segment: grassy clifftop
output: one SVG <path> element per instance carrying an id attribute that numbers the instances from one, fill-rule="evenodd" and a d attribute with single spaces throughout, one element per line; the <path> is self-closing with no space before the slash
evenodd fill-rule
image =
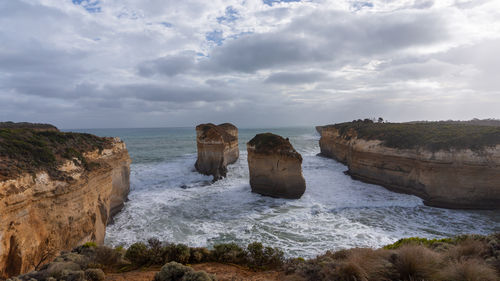
<path id="1" fill-rule="evenodd" d="M 494 126 L 473 125 L 469 123 L 451 122 L 433 122 L 411 123 L 375 123 L 368 120 L 363 121 L 355 121 L 326 126 L 323 128 L 333 127 L 339 130 L 344 137 L 349 138 L 350 136 L 349 132 L 355 132 L 358 138 L 369 140 L 381 140 L 385 146 L 395 148 L 408 149 L 420 147 L 428 149 L 432 151 L 456 149 L 464 149 L 481 150 L 487 147 L 493 147 L 500 144 L 500 127 Z"/>
<path id="2" fill-rule="evenodd" d="M 92 151 L 97 149 L 101 150 L 111 146 L 111 140 L 88 134 L 60 132 L 52 126 L 49 130 L 40 130 L 38 127 L 34 129 L 27 126 L 18 127 L 0 128 L 0 180 L 14 177 L 24 172 L 34 173 L 43 170 L 48 172 L 51 177 L 56 178 L 62 177 L 60 173 L 57 169 L 58 165 L 69 159 L 75 159 L 75 164 L 83 166 L 87 169 L 91 168 L 92 164 L 87 162 L 83 155 L 84 152 Z"/>

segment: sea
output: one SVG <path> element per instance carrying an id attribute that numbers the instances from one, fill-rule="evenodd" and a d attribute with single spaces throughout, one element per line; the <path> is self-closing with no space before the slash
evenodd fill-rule
<path id="1" fill-rule="evenodd" d="M 295 128 L 243 128 L 239 130 L 239 142 L 240 156 L 237 162 L 228 167 L 227 178 L 212 183 L 212 177 L 199 174 L 193 167 L 197 158 L 195 128 L 80 129 L 71 131 L 91 133 L 101 136 L 117 136 L 124 140 L 132 159 L 131 170 L 131 191 L 123 209 L 107 227 L 105 244 L 112 246 L 125 246 L 154 237 L 172 243 L 181 243 L 194 247 L 209 247 L 219 243 L 236 243 L 243 246 L 256 241 L 272 247 L 279 247 L 290 257 L 310 258 L 330 250 L 358 247 L 380 247 L 394 242 L 401 238 L 416 236 L 430 238 L 440 238 L 472 233 L 487 234 L 500 231 L 500 211 L 452 210 L 425 206 L 419 197 L 391 192 L 382 187 L 354 180 L 344 173 L 348 169 L 345 165 L 319 155 L 319 135 L 312 126 Z M 262 196 L 251 192 L 247 159 L 246 143 L 257 134 L 271 132 L 288 138 L 303 158 L 302 168 L 307 187 L 303 197 L 297 200 L 280 199 Z"/>

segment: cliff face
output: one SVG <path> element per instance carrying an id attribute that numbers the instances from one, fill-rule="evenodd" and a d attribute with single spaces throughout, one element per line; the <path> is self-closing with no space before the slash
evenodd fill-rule
<path id="1" fill-rule="evenodd" d="M 247 143 L 249 174 L 250 172 L 250 184 L 253 192 L 268 196 L 291 199 L 297 199 L 301 197 L 305 191 L 306 186 L 301 167 L 302 161 L 302 157 L 293 147 L 288 140 L 273 134 L 267 133 L 265 134 L 259 134 Z"/>
<path id="2" fill-rule="evenodd" d="M 100 244 L 104 242 L 105 228 L 112 215 L 119 211 L 127 197 L 129 190 L 129 166 L 131 162 L 124 143 L 117 139 L 107 139 L 106 148 L 83 152 L 83 157 L 64 160 L 57 167 L 58 177 L 53 177 L 42 169 L 32 172 L 18 173 L 8 178 L 0 178 L 0 278 L 16 275 L 32 270 L 39 264 L 47 262 L 62 250 L 68 250 L 87 241 L 94 241 Z M 82 159 L 87 163 L 83 166 Z"/>
<path id="3" fill-rule="evenodd" d="M 239 156 L 238 139 L 238 130 L 234 125 L 227 123 L 216 125 L 208 123 L 199 125 L 196 127 L 197 139 L 197 149 L 198 157 L 195 166 L 198 172 L 207 175 L 212 175 L 215 181 L 224 177 L 225 177 L 227 172 L 227 165 L 236 162 Z"/>
<path id="4" fill-rule="evenodd" d="M 486 147 L 481 150 L 461 149 L 454 149 L 433 151 L 421 147 L 409 149 L 386 147 L 381 140 L 368 140 L 359 138 L 354 130 L 350 130 L 342 134 L 339 129 L 332 126 L 323 126 L 318 131 L 321 135 L 320 142 L 321 154 L 339 161 L 347 165 L 349 174 L 354 178 L 370 183 L 381 185 L 393 191 L 416 195 L 424 199 L 426 205 L 449 208 L 495 209 L 500 207 L 500 145 L 493 147 Z"/>

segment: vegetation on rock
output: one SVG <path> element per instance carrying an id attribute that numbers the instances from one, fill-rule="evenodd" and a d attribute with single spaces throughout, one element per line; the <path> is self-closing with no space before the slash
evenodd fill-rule
<path id="1" fill-rule="evenodd" d="M 414 238 L 402 239 L 381 249 L 376 249 L 357 248 L 327 253 L 310 260 L 291 259 L 286 262 L 284 269 L 289 280 L 343 280 L 372 281 L 403 280 L 407 281 L 420 280 L 449 281 L 498 281 L 500 276 L 500 233 L 487 236 L 473 235 L 464 235 L 446 239 L 432 239 Z"/>
<path id="2" fill-rule="evenodd" d="M 47 171 L 52 178 L 59 179 L 64 178 L 64 175 L 56 168 L 66 160 L 72 160 L 77 165 L 89 170 L 95 167 L 98 163 L 89 163 L 83 155 L 86 152 L 97 150 L 101 151 L 111 146 L 111 139 L 98 137 L 90 134 L 63 132 L 48 130 L 37 130 L 26 128 L 0 128 L 0 159 L 2 160 L 0 164 L 0 179 L 8 179 L 23 173 L 28 172 L 34 174 L 39 171 Z"/>
<path id="3" fill-rule="evenodd" d="M 381 140 L 386 147 L 404 149 L 423 148 L 433 151 L 456 149 L 464 149 L 481 150 L 487 147 L 493 147 L 500 144 L 500 126 L 473 125 L 475 123 L 459 122 L 423 122 L 401 123 L 376 123 L 368 119 L 331 125 L 325 126 L 323 128 L 333 127 L 339 130 L 340 134 L 345 138 L 350 138 L 354 136 L 362 139 L 371 140 Z"/>
<path id="4" fill-rule="evenodd" d="M 125 254 L 121 248 L 112 249 L 104 246 L 81 246 L 68 253 L 64 253 L 38 271 L 17 277 L 10 280 L 48 280 L 53 277 L 59 280 L 75 280 L 71 278 L 86 278 L 78 280 L 102 280 L 101 268 L 105 271 L 126 271 L 152 265 L 163 266 L 156 275 L 154 281 L 174 280 L 185 281 L 207 281 L 216 280 L 215 277 L 205 272 L 196 272 L 190 267 L 183 264 L 214 262 L 235 264 L 257 270 L 272 270 L 284 273 L 284 280 L 305 281 L 337 280 L 342 281 L 406 281 L 423 280 L 446 281 L 500 281 L 500 233 L 485 236 L 479 235 L 465 235 L 442 239 L 428 239 L 416 237 L 403 239 L 379 249 L 359 248 L 340 250 L 335 252 L 329 251 L 313 259 L 293 258 L 284 260 L 283 252 L 275 248 L 265 247 L 260 243 L 251 243 L 245 249 L 233 243 L 216 245 L 212 250 L 204 248 L 191 248 L 181 244 L 162 243 L 157 239 L 149 239 L 147 243 L 138 243 L 131 245 Z M 117 259 L 106 258 L 113 252 L 118 254 Z M 111 259 L 115 265 L 107 264 Z"/>
<path id="5" fill-rule="evenodd" d="M 286 139 L 278 135 L 271 133 L 262 133 L 258 134 L 247 143 L 254 148 L 256 153 L 267 154 L 274 153 L 286 155 L 298 158 L 302 162 L 302 156 L 297 152 L 295 150 L 287 138 Z"/>

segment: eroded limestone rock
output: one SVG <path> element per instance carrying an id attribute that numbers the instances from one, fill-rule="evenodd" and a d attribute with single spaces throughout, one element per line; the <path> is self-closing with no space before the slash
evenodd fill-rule
<path id="1" fill-rule="evenodd" d="M 76 158 L 57 161 L 63 163 L 51 172 L 57 172 L 57 178 L 52 177 L 42 168 L 33 172 L 11 173 L 11 178 L 6 177 L 0 178 L 0 279 L 21 274 L 33 270 L 36 265 L 46 263 L 62 250 L 68 250 L 90 240 L 102 245 L 104 239 L 106 226 L 111 216 L 121 208 L 128 195 L 129 187 L 129 174 L 131 161 L 124 143 L 118 139 L 107 138 L 107 146 L 80 154 L 80 159 Z M 61 155 L 56 155 L 56 159 L 60 159 Z M 84 164 L 81 159 L 86 159 Z"/>
<path id="2" fill-rule="evenodd" d="M 236 127 L 230 123 L 226 123 L 219 125 L 209 123 L 196 126 L 197 140 L 197 145 L 198 157 L 195 166 L 198 172 L 207 175 L 212 175 L 214 180 L 218 180 L 227 175 L 227 165 L 236 162 L 239 156 L 238 141 L 238 131 Z"/>
<path id="3" fill-rule="evenodd" d="M 248 161 L 250 176 L 250 184 L 253 192 L 268 196 L 291 199 L 297 199 L 301 197 L 305 191 L 306 185 L 301 166 L 302 162 L 302 157 L 293 147 L 288 140 L 271 133 L 266 133 L 257 135 L 247 143 Z"/>

